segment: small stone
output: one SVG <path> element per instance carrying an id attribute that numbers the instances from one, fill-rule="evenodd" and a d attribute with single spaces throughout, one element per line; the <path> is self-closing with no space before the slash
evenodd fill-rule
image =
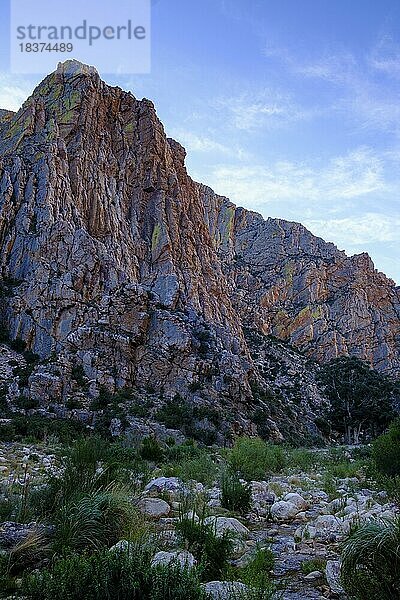
<path id="1" fill-rule="evenodd" d="M 328 560 L 326 566 L 326 570 L 325 572 L 327 581 L 332 592 L 336 594 L 343 594 L 344 591 L 340 583 L 340 573 L 341 565 L 340 561 Z"/>
<path id="2" fill-rule="evenodd" d="M 283 500 L 275 503 L 271 506 L 271 515 L 274 520 L 279 521 L 283 521 L 290 520 L 294 519 L 299 511 L 298 507 L 294 504 L 290 502 L 284 501 Z"/>
<path id="3" fill-rule="evenodd" d="M 296 506 L 299 510 L 300 511 L 307 509 L 308 505 L 304 498 L 299 494 L 297 493 L 289 493 L 284 496 L 283 500 L 289 502 L 290 502 Z"/>
<path id="4" fill-rule="evenodd" d="M 323 572 L 322 574 L 319 570 L 311 572 L 304 577 L 305 580 L 312 581 L 317 580 L 323 578 Z"/>
<path id="5" fill-rule="evenodd" d="M 236 596 L 244 593 L 248 591 L 248 587 L 244 584 L 240 582 L 217 581 L 213 581 L 207 583 L 203 585 L 204 589 L 209 596 L 213 600 L 230 600 Z"/>
<path id="6" fill-rule="evenodd" d="M 161 551 L 156 553 L 152 560 L 152 566 L 163 565 L 167 565 L 171 563 L 177 564 L 183 568 L 191 569 L 195 566 L 197 562 L 194 556 L 190 552 L 181 550 L 172 552 Z"/>
<path id="7" fill-rule="evenodd" d="M 157 498 L 144 498 L 139 504 L 139 508 L 142 513 L 152 518 L 157 519 L 168 516 L 171 510 L 170 505 L 165 501 L 161 499 Z"/>
<path id="8" fill-rule="evenodd" d="M 242 536 L 246 536 L 250 534 L 248 528 L 243 525 L 238 519 L 234 518 L 222 517 L 223 516 L 218 517 L 210 516 L 205 519 L 205 523 L 213 525 L 215 528 L 217 536 L 221 537 L 225 531 L 229 531 L 235 534 Z"/>

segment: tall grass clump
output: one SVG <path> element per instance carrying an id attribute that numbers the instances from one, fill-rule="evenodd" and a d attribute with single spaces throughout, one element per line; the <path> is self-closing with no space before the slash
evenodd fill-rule
<path id="1" fill-rule="evenodd" d="M 264 479 L 268 474 L 281 472 L 286 464 L 285 453 L 283 448 L 279 446 L 266 443 L 259 438 L 251 438 L 243 437 L 237 439 L 232 449 L 228 451 L 227 458 L 228 463 L 232 471 L 240 473 L 241 476 L 248 481 Z"/>
<path id="2" fill-rule="evenodd" d="M 61 505 L 54 518 L 55 527 L 54 550 L 61 553 L 66 550 L 80 551 L 91 548 L 96 549 L 112 545 L 121 539 L 131 536 L 135 528 L 135 523 L 140 524 L 138 515 L 132 503 L 129 499 L 129 492 L 126 488 L 120 487 L 115 484 L 112 484 L 103 489 L 94 490 Z"/>
<path id="3" fill-rule="evenodd" d="M 343 587 L 349 595 L 356 600 L 392 600 L 400 597 L 400 519 L 393 521 L 371 521 L 363 524 L 354 531 L 345 542 L 343 547 L 341 577 Z"/>
<path id="4" fill-rule="evenodd" d="M 219 579 L 227 568 L 229 559 L 232 554 L 234 546 L 233 538 L 231 532 L 225 530 L 221 536 L 217 535 L 214 524 L 206 523 L 204 512 L 198 519 L 193 509 L 191 517 L 181 516 L 176 526 L 176 530 L 182 541 L 190 552 L 194 555 L 198 562 L 202 578 L 206 581 Z"/>
<path id="5" fill-rule="evenodd" d="M 60 475 L 51 477 L 45 487 L 39 491 L 34 501 L 42 518 L 55 525 L 54 542 L 54 550 L 59 553 L 70 551 L 80 552 L 89 548 L 96 549 L 114 544 L 119 540 L 130 535 L 134 529 L 140 527 L 140 519 L 130 499 L 133 491 L 129 483 L 128 473 L 124 466 L 117 463 L 115 453 L 110 451 L 110 445 L 100 438 L 92 437 L 78 440 L 71 449 L 66 459 L 64 469 Z"/>
<path id="6" fill-rule="evenodd" d="M 241 482 L 237 474 L 228 472 L 223 475 L 221 482 L 221 506 L 229 510 L 238 512 L 242 514 L 249 512 L 251 505 L 251 485 Z"/>

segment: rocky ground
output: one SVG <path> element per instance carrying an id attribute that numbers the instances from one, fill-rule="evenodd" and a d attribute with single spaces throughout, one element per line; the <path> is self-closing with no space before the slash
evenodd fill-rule
<path id="1" fill-rule="evenodd" d="M 321 600 L 325 598 L 346 598 L 339 584 L 340 554 L 340 543 L 349 532 L 353 523 L 371 518 L 389 518 L 396 515 L 396 507 L 388 501 L 385 491 L 377 491 L 360 472 L 354 477 L 326 479 L 324 472 L 291 472 L 271 477 L 266 481 L 251 481 L 252 499 L 250 512 L 244 516 L 232 513 L 221 507 L 221 488 L 217 485 L 207 486 L 195 481 L 183 481 L 177 477 L 164 477 L 161 471 L 154 470 L 154 476 L 133 500 L 147 521 L 151 522 L 157 550 L 153 560 L 155 564 L 176 560 L 189 566 L 196 565 L 195 558 L 183 547 L 174 529 L 184 510 L 192 506 L 191 516 L 196 520 L 201 517 L 199 506 L 205 507 L 207 514 L 206 521 L 213 524 L 218 536 L 228 529 L 234 534 L 235 544 L 232 566 L 244 566 L 249 562 L 258 548 L 269 548 L 274 556 L 275 562 L 272 575 L 282 592 L 282 600 Z M 40 485 L 45 475 L 57 472 L 60 466 L 60 454 L 43 445 L 27 445 L 16 443 L 0 443 L 0 505 L 6 501 L 5 491 L 14 485 L 25 489 L 30 485 Z M 7 522 L 0 524 L 0 546 L 4 551 L 19 541 L 36 525 Z M 234 593 L 244 588 L 241 582 L 210 582 L 204 585 L 212 597 L 221 600 L 235 597 Z M 129 542 L 122 540 L 112 549 L 116 551 L 129 549 Z"/>

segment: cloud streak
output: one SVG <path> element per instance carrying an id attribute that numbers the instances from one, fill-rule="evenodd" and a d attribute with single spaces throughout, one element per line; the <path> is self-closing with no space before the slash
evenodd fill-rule
<path id="1" fill-rule="evenodd" d="M 284 127 L 292 123 L 311 119 L 322 112 L 316 109 L 305 109 L 299 104 L 295 102 L 291 94 L 272 89 L 256 89 L 240 93 L 217 98 L 212 104 L 212 108 L 220 113 L 232 127 L 240 131 L 254 132 L 261 128 L 279 128 Z"/>
<path id="2" fill-rule="evenodd" d="M 363 246 L 376 243 L 385 243 L 400 242 L 400 217 L 391 217 L 385 214 L 369 212 L 361 216 L 355 215 L 338 219 L 313 219 L 307 220 L 303 223 L 313 232 L 327 240 L 334 240 L 337 245 L 346 247 Z"/>
<path id="3" fill-rule="evenodd" d="M 346 155 L 333 158 L 326 165 L 318 167 L 310 164 L 281 161 L 266 165 L 216 166 L 208 178 L 209 183 L 219 192 L 228 196 L 235 202 L 259 207 L 274 202 L 298 203 L 300 200 L 306 203 L 322 203 L 343 200 L 352 200 L 375 193 L 382 192 L 386 189 L 383 173 L 383 164 L 370 148 L 362 147 L 351 151 Z"/>
<path id="4" fill-rule="evenodd" d="M 317 59 L 301 60 L 285 48 L 281 49 L 269 45 L 265 48 L 263 53 L 267 60 L 273 61 L 293 76 L 305 81 L 314 80 L 334 86 L 335 90 L 331 92 L 331 103 L 326 112 L 334 115 L 341 114 L 346 120 L 350 119 L 362 129 L 370 129 L 375 131 L 390 132 L 400 135 L 400 114 L 399 97 L 400 89 L 398 83 L 400 76 L 400 45 L 395 43 L 390 36 L 384 35 L 378 40 L 369 53 L 357 58 L 350 51 L 330 52 Z M 391 85 L 382 85 L 382 75 L 393 80 Z"/>
<path id="5" fill-rule="evenodd" d="M 19 109 L 32 92 L 32 86 L 23 80 L 17 81 L 16 78 L 4 73 L 0 73 L 0 109 L 5 109 L 14 111 L 18 111 Z"/>
<path id="6" fill-rule="evenodd" d="M 249 154 L 239 146 L 229 146 L 218 141 L 206 135 L 200 135 L 192 131 L 178 128 L 170 130 L 170 135 L 184 146 L 189 152 L 208 153 L 214 153 L 227 156 L 241 160 L 249 159 Z"/>

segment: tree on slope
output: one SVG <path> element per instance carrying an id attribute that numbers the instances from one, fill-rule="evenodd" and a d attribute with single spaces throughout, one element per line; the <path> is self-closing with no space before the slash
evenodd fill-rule
<path id="1" fill-rule="evenodd" d="M 319 375 L 319 379 L 331 404 L 330 418 L 333 429 L 344 435 L 345 442 L 358 444 L 362 433 L 375 437 L 383 431 L 394 417 L 393 404 L 395 398 L 399 393 L 399 384 L 388 376 L 373 369 L 367 363 L 356 357 L 342 356 L 331 361 L 322 368 Z"/>

